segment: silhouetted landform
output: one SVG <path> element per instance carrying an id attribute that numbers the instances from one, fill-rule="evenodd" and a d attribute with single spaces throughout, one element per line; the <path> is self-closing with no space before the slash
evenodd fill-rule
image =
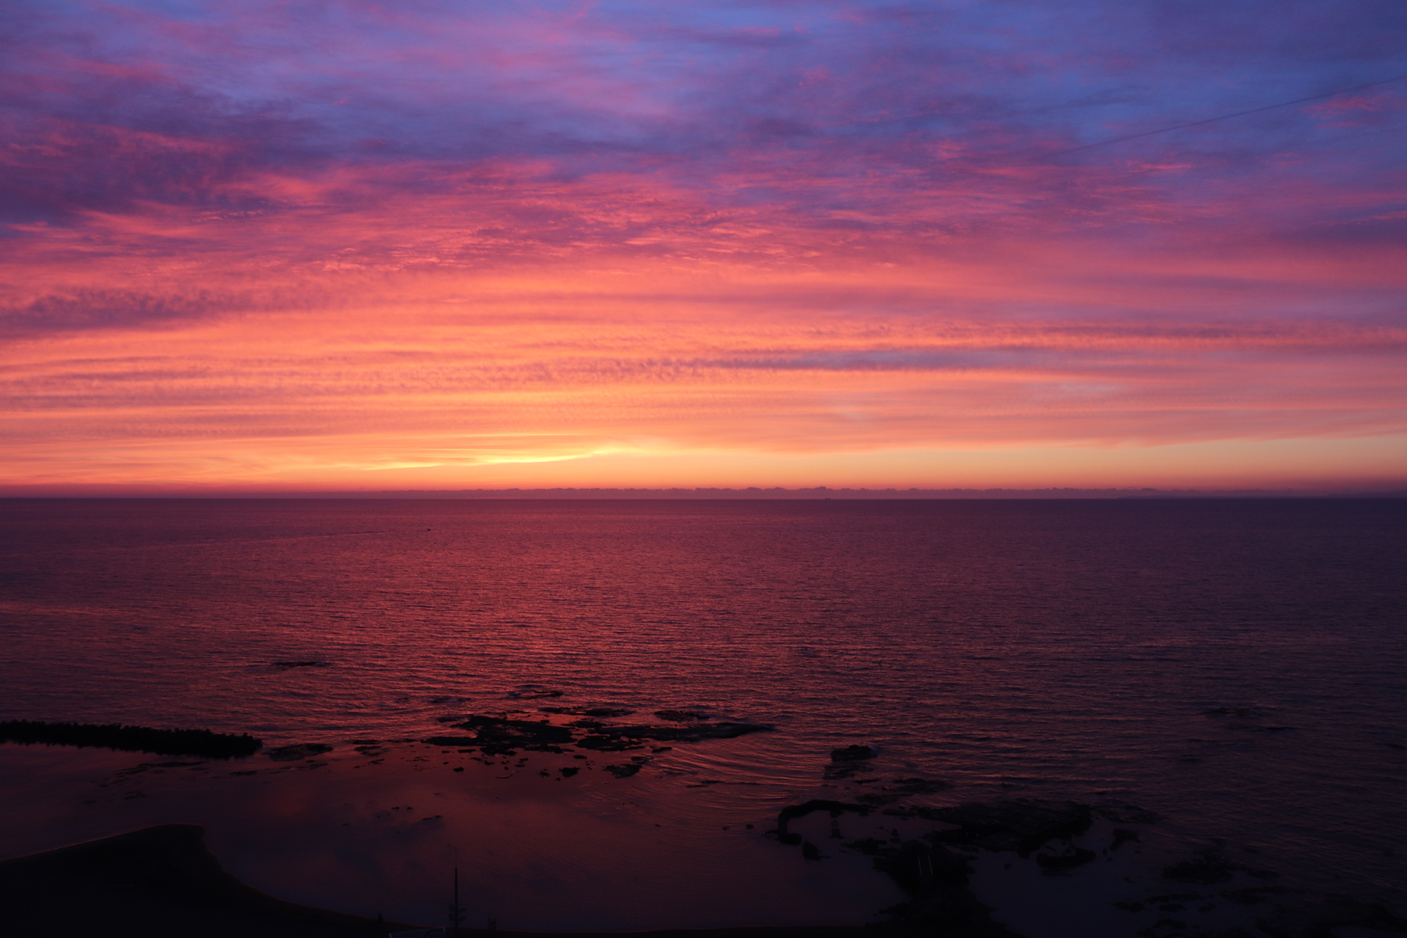
<path id="1" fill-rule="evenodd" d="M 614 752 L 643 749 L 647 742 L 697 742 L 707 739 L 730 739 L 754 733 L 775 730 L 771 725 L 728 721 L 708 722 L 690 711 L 663 710 L 656 713 L 660 718 L 681 720 L 671 725 L 637 724 L 607 724 L 593 717 L 584 717 L 562 726 L 545 720 L 529 720 L 490 715 L 475 715 L 451 725 L 474 735 L 437 735 L 424 740 L 427 744 L 450 748 L 478 748 L 486 755 L 515 755 L 518 750 L 565 753 L 569 747 L 595 751 Z M 542 707 L 543 711 L 561 715 L 596 713 L 605 716 L 629 715 L 631 711 L 613 708 Z M 640 771 L 637 765 L 606 767 L 618 777 L 626 777 Z"/>
<path id="2" fill-rule="evenodd" d="M 312 908 L 277 899 L 245 885 L 224 871 L 205 847 L 201 827 L 168 824 L 0 863 L 0 900 L 6 935 L 98 934 L 112 938 L 249 938 L 372 938 L 416 926 Z M 935 935 L 930 929 L 899 921 L 886 925 L 862 927 L 758 927 L 630 932 L 630 938 L 882 938 Z M 1010 931 L 978 922 L 976 926 L 941 933 L 948 938 L 1012 938 Z M 531 934 L 535 938 L 565 938 L 569 933 L 519 933 L 498 930 L 497 935 Z M 626 933 L 592 932 L 593 938 L 626 938 Z M 464 937 L 491 934 L 483 929 L 461 928 Z"/>
<path id="3" fill-rule="evenodd" d="M 116 724 L 54 723 L 22 720 L 0 722 L 0 742 L 97 747 L 165 755 L 188 755 L 215 758 L 227 758 L 252 755 L 262 747 L 262 741 L 247 734 L 220 734 L 205 730 L 166 730 Z"/>

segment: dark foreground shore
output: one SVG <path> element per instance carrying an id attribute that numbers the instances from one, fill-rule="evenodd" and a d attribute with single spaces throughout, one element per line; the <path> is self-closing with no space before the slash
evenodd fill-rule
<path id="1" fill-rule="evenodd" d="M 285 938 L 369 938 L 417 926 L 321 910 L 276 899 L 242 883 L 223 870 L 204 845 L 202 828 L 191 825 L 162 825 L 0 863 L 0 908 L 6 935 L 79 934 L 151 938 L 199 935 L 215 938 Z M 874 938 L 939 934 L 956 938 L 996 938 L 1009 932 L 994 926 L 941 931 L 896 925 L 864 927 L 783 927 L 629 932 L 637 938 L 849 938 L 862 935 Z M 489 934 L 479 929 L 461 929 L 464 935 Z M 606 938 L 617 933 L 592 933 Z"/>

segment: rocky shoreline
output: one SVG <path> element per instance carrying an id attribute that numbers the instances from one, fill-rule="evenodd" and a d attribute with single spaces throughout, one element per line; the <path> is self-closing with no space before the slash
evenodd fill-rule
<path id="1" fill-rule="evenodd" d="M 248 734 L 222 734 L 203 729 L 191 730 L 168 730 L 119 724 L 93 724 L 20 720 L 0 721 L 0 742 L 96 747 L 161 755 L 181 755 L 211 758 L 232 758 L 252 755 L 262 747 L 262 741 Z"/>
<path id="2" fill-rule="evenodd" d="M 776 807 L 774 825 L 747 823 L 747 837 L 798 852 L 797 862 L 809 865 L 850 853 L 845 883 L 865 875 L 863 863 L 892 883 L 903 897 L 866 926 L 774 927 L 630 932 L 635 935 L 779 938 L 922 935 L 943 938 L 1046 938 L 1083 935 L 1159 938 L 1380 938 L 1407 934 L 1407 921 L 1386 906 L 1310 890 L 1282 879 L 1255 851 L 1218 841 L 1197 845 L 1167 835 L 1158 814 L 1127 802 L 1015 798 L 982 802 L 953 800 L 945 780 L 921 777 L 871 745 L 852 744 L 831 750 L 812 797 Z M 404 926 L 282 902 L 249 888 L 223 872 L 204 846 L 200 827 L 166 825 L 0 863 L 0 895 L 8 920 L 39 931 L 53 923 L 56 909 L 95 922 L 112 935 L 234 934 L 371 936 Z M 390 741 L 354 740 L 349 769 L 369 768 L 400 751 L 414 772 L 463 773 L 472 761 L 514 777 L 532 753 L 550 765 L 525 772 L 558 781 L 573 779 L 599 755 L 632 753 L 600 769 L 627 793 L 645 778 L 663 779 L 680 772 L 659 770 L 671 747 L 775 732 L 771 724 L 714 718 L 694 710 L 660 709 L 649 722 L 624 707 L 553 705 L 535 709 L 444 715 L 437 721 L 453 733 Z M 325 743 L 296 743 L 265 750 L 275 767 L 231 772 L 231 778 L 327 767 L 319 758 L 339 748 Z M 196 763 L 162 763 L 155 767 L 198 771 Z M 527 699 L 562 696 L 544 688 Z M 147 767 L 119 773 L 124 780 Z M 691 788 L 722 783 L 708 778 Z"/>

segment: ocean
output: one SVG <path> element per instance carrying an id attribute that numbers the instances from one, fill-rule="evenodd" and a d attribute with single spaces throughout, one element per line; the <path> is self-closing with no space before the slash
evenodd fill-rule
<path id="1" fill-rule="evenodd" d="M 1407 889 L 1407 501 L 1362 499 L 999 501 L 73 500 L 0 501 L 0 718 L 210 729 L 261 737 L 265 753 L 227 762 L 38 746 L 0 745 L 0 858 L 170 820 L 203 824 L 214 852 L 243 879 L 286 898 L 373 915 L 442 923 L 450 868 L 460 867 L 467 920 L 496 918 L 501 927 L 597 929 L 868 922 L 905 895 L 862 851 L 842 848 L 857 817 L 816 823 L 814 863 L 771 835 L 780 808 L 818 797 L 899 807 L 1033 799 L 1135 805 L 1161 816 L 1147 851 L 1236 850 L 1292 888 L 1340 893 L 1402 909 Z M 484 753 L 422 742 L 475 715 L 563 724 L 594 719 L 587 711 L 627 711 L 606 722 L 763 724 L 772 729 L 726 738 L 649 740 L 631 751 Z M 873 747 L 862 773 L 840 772 L 830 753 L 844 746 Z M 331 749 L 277 759 L 268 752 L 305 743 Z"/>

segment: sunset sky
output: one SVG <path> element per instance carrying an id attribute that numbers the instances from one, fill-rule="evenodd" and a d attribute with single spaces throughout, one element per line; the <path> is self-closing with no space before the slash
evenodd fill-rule
<path id="1" fill-rule="evenodd" d="M 1399 0 L 986 0 L 982 2 L 343 2 L 10 0 L 0 6 L 0 493 L 603 486 L 1138 487 L 1380 489 L 1407 488 L 1407 6 Z"/>

